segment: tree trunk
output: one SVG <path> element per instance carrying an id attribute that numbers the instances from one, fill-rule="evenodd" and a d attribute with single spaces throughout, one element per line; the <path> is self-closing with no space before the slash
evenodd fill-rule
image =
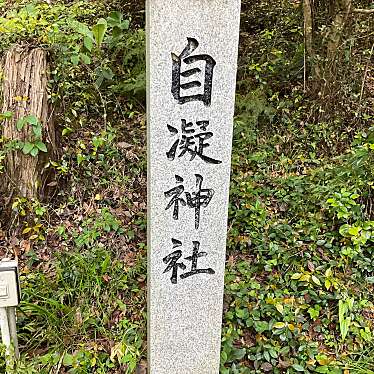
<path id="1" fill-rule="evenodd" d="M 35 156 L 25 153 L 21 150 L 12 150 L 8 152 L 6 162 L 7 188 L 25 198 L 39 198 L 46 176 L 43 172 L 43 166 L 55 149 L 55 131 L 49 110 L 47 90 L 48 75 L 47 52 L 39 48 L 30 49 L 30 48 L 15 47 L 6 53 L 4 66 L 3 97 L 3 113 L 12 112 L 13 116 L 3 122 L 3 137 L 8 142 L 36 142 L 35 135 L 31 124 L 25 124 L 21 130 L 17 129 L 17 121 L 30 115 L 36 117 L 42 126 L 42 142 L 47 145 L 48 150 L 47 154 L 41 151 Z"/>
<path id="2" fill-rule="evenodd" d="M 329 14 L 333 17 L 331 25 L 328 29 L 327 38 L 325 46 L 326 50 L 326 56 L 324 64 L 321 67 L 321 83 L 320 94 L 322 98 L 327 98 L 335 92 L 337 82 L 336 78 L 338 62 L 341 57 L 341 43 L 343 34 L 349 18 L 352 12 L 352 0 L 330 0 L 329 5 L 330 3 Z M 328 99 L 325 104 L 329 103 Z"/>
<path id="3" fill-rule="evenodd" d="M 334 71 L 335 65 L 337 52 L 340 44 L 343 33 L 344 28 L 350 13 L 352 9 L 352 0 L 340 0 L 337 5 L 337 9 L 335 9 L 335 16 L 330 31 L 329 40 L 327 44 L 327 62 L 330 66 L 331 73 L 335 72 Z"/>

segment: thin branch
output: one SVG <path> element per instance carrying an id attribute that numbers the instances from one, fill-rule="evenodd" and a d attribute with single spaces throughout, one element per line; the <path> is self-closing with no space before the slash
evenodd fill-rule
<path id="1" fill-rule="evenodd" d="M 371 48 L 368 61 L 366 65 L 366 67 L 364 73 L 361 89 L 360 94 L 359 105 L 361 109 L 361 104 L 364 92 L 366 79 L 367 77 L 368 71 L 370 64 L 371 58 L 373 54 L 374 48 L 374 42 Z"/>
<path id="2" fill-rule="evenodd" d="M 313 0 L 304 0 L 304 6 L 303 10 L 304 16 L 304 92 L 306 92 L 307 86 L 307 80 L 308 76 L 307 69 L 307 57 L 312 58 L 313 56 L 313 23 L 312 4 Z"/>
<path id="3" fill-rule="evenodd" d="M 368 14 L 374 13 L 374 9 L 363 9 L 355 8 L 357 9 L 353 9 L 354 14 L 355 13 Z"/>

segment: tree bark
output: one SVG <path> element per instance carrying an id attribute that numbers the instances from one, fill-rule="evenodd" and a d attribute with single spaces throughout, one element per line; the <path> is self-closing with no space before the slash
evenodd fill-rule
<path id="1" fill-rule="evenodd" d="M 27 124 L 21 130 L 17 130 L 17 121 L 22 118 L 31 115 L 35 116 L 42 125 L 42 132 L 43 142 L 47 145 L 48 154 L 40 152 L 34 157 L 19 150 L 12 150 L 8 152 L 6 162 L 7 188 L 25 198 L 39 198 L 46 176 L 43 172 L 43 165 L 55 149 L 55 131 L 49 108 L 47 91 L 48 73 L 47 52 L 39 48 L 30 49 L 17 46 L 6 53 L 4 66 L 3 95 L 3 113 L 8 111 L 13 113 L 12 118 L 3 121 L 3 136 L 6 141 L 32 142 L 34 138 L 31 125 Z"/>
<path id="2" fill-rule="evenodd" d="M 335 9 L 335 15 L 333 23 L 330 30 L 329 40 L 327 44 L 327 57 L 328 63 L 334 65 L 335 59 L 343 33 L 344 28 L 350 13 L 351 13 L 352 4 L 352 0 L 341 0 L 337 2 L 337 9 Z"/>

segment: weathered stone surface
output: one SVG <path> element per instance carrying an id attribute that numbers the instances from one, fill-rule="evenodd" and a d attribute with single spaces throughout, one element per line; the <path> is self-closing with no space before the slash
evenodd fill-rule
<path id="1" fill-rule="evenodd" d="M 147 8 L 148 60 L 148 215 L 148 314 L 148 369 L 151 374 L 211 374 L 219 372 L 219 364 L 226 240 L 232 133 L 240 10 L 240 0 L 148 0 Z M 201 86 L 191 83 L 195 81 L 201 82 Z"/>

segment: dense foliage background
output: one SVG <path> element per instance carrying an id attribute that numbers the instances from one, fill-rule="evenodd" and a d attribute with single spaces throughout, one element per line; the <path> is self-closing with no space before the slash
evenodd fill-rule
<path id="1" fill-rule="evenodd" d="M 305 41 L 305 4 L 296 0 L 243 0 L 229 221 L 229 228 L 221 361 L 221 373 L 374 373 L 374 258 L 373 254 L 374 230 L 373 207 L 374 128 L 373 16 L 362 12 L 345 12 L 344 25 L 336 25 L 347 1 L 315 1 L 312 10 L 313 37 Z M 0 50 L 2 54 L 14 44 L 43 47 L 49 51 L 51 67 L 49 90 L 59 137 L 60 155 L 45 166 L 55 175 L 49 186 L 49 196 L 40 201 L 25 199 L 2 189 L 0 197 L 0 248 L 2 256 L 18 257 L 22 265 L 23 300 L 18 311 L 21 359 L 14 373 L 143 373 L 146 369 L 146 245 L 145 55 L 144 3 L 135 1 L 18 1 L 0 1 Z M 12 145 L 0 137 L 0 180 L 6 180 L 5 157 Z M 371 1 L 350 2 L 352 9 L 372 9 Z"/>

